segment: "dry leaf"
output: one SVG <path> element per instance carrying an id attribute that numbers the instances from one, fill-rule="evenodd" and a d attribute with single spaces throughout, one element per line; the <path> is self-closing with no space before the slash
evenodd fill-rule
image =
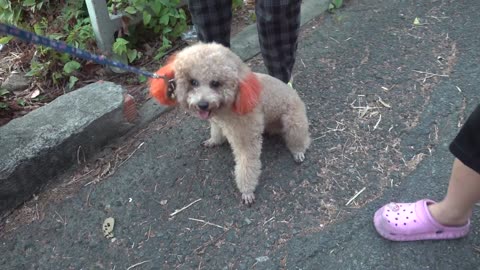
<path id="1" fill-rule="evenodd" d="M 31 98 L 33 99 L 39 96 L 40 94 L 40 90 L 36 89 L 37 90 L 33 91 L 30 97 Z"/>
<path id="2" fill-rule="evenodd" d="M 115 222 L 114 218 L 110 217 L 106 219 L 105 220 L 103 223 L 102 229 L 105 237 L 109 239 L 109 238 L 113 238 L 113 231 Z"/>

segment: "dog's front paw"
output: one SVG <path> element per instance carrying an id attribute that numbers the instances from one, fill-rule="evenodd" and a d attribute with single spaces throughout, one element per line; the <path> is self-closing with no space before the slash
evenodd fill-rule
<path id="1" fill-rule="evenodd" d="M 255 201 L 255 197 L 253 193 L 242 193 L 242 203 L 250 207 Z"/>
<path id="2" fill-rule="evenodd" d="M 221 141 L 215 140 L 211 138 L 207 140 L 202 143 L 203 146 L 210 148 L 221 145 L 225 142 L 223 141 Z"/>
<path id="3" fill-rule="evenodd" d="M 293 153 L 294 160 L 299 163 L 302 163 L 305 159 L 305 154 L 303 152 L 299 152 L 297 153 Z"/>

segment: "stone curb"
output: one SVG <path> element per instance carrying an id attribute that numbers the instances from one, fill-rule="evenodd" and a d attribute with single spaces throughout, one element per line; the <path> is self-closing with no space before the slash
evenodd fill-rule
<path id="1" fill-rule="evenodd" d="M 138 115 L 133 98 L 126 93 L 122 87 L 109 82 L 97 82 L 60 97 L 44 107 L 39 108 L 20 118 L 13 120 L 0 128 L 0 154 L 0 215 L 21 204 L 30 197 L 52 178 L 78 162 L 78 160 L 90 157 L 111 140 L 122 135 L 135 126 L 134 122 Z"/>

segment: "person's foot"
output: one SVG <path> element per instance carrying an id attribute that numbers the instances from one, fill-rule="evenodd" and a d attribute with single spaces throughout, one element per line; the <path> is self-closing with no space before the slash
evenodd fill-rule
<path id="1" fill-rule="evenodd" d="M 374 224 L 375 228 L 380 235 L 385 238 L 394 241 L 436 240 L 445 239 L 451 239 L 460 238 L 468 234 L 470 226 L 469 219 L 465 225 L 457 226 L 446 226 L 441 224 L 433 218 L 429 210 L 429 205 L 432 205 L 436 202 L 424 199 L 413 203 L 390 203 L 377 210 L 374 216 Z"/>
<path id="2" fill-rule="evenodd" d="M 466 214 L 462 212 L 456 211 L 452 209 L 445 209 L 446 206 L 441 202 L 439 203 L 428 204 L 428 209 L 432 217 L 439 223 L 445 226 L 463 226 L 468 223 L 469 218 L 471 215 L 471 213 Z"/>

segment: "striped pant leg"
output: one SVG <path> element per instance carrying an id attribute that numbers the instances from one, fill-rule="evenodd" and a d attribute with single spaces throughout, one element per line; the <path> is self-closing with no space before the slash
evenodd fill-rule
<path id="1" fill-rule="evenodd" d="M 230 36 L 232 16 L 232 0 L 188 0 L 188 6 L 192 16 L 192 20 L 197 30 L 199 40 L 203 42 L 216 42 L 230 48 Z"/>
<path id="2" fill-rule="evenodd" d="M 294 64 L 300 25 L 300 18 L 301 0 L 256 0 L 256 6 L 257 26 L 261 50 L 262 55 L 269 74 L 287 83 L 291 78 Z"/>

